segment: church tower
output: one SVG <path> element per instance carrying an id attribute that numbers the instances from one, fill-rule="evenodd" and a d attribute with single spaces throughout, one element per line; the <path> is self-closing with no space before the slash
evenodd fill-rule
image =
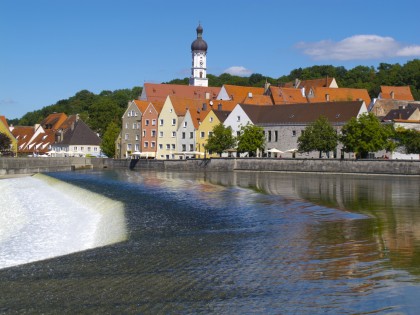
<path id="1" fill-rule="evenodd" d="M 189 86 L 203 86 L 208 87 L 208 80 L 206 77 L 206 64 L 207 44 L 202 38 L 203 29 L 200 23 L 196 29 L 197 35 L 197 39 L 193 41 L 191 45 L 192 57 L 192 61 L 191 76 L 189 82 Z"/>

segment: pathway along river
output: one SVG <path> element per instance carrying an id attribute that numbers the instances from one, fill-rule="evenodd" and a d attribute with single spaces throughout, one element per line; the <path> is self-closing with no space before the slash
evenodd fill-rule
<path id="1" fill-rule="evenodd" d="M 227 173 L 198 173 L 111 171 L 51 173 L 52 177 L 124 204 L 126 239 L 114 244 L 0 270 L 0 313 L 39 313 L 190 314 L 418 314 L 420 301 L 420 177 L 260 173 L 243 172 Z M 69 208 L 57 201 L 48 203 L 32 195 L 33 203 L 43 203 L 71 212 Z M 74 228 L 76 239 L 79 223 L 70 221 L 68 229 Z M 17 210 L 1 205 L 1 212 Z M 80 194 L 79 202 L 85 203 L 86 194 Z M 60 238 L 61 233 L 58 229 L 53 237 Z M 103 227 L 99 233 L 107 234 L 107 229 Z"/>

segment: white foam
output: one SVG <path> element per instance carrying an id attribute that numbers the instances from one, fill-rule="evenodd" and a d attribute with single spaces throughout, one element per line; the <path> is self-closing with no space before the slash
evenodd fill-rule
<path id="1" fill-rule="evenodd" d="M 63 182 L 45 175 L 39 174 L 31 177 L 8 179 L 0 180 L 0 268 L 4 268 L 72 253 L 96 247 L 107 245 L 126 240 L 127 234 L 123 204 L 100 195 Z"/>

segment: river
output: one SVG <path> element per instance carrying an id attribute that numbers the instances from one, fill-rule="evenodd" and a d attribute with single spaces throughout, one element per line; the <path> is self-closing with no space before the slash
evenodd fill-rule
<path id="1" fill-rule="evenodd" d="M 19 191 L 19 197 L 1 197 L 0 254 L 0 313 L 47 314 L 69 313 L 160 314 L 418 314 L 420 289 L 420 178 L 405 176 L 369 176 L 240 172 L 184 173 L 186 172 L 120 171 L 93 171 L 50 173 L 40 178 L 5 179 L 0 181 L 0 188 Z M 40 245 L 48 255 L 36 255 Z M 33 180 L 40 182 L 34 187 Z"/>

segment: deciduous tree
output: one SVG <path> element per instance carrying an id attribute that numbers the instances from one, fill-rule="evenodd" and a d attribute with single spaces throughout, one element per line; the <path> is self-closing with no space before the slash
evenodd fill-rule
<path id="1" fill-rule="evenodd" d="M 236 144 L 236 140 L 232 133 L 231 127 L 226 127 L 221 123 L 213 128 L 212 132 L 209 137 L 206 144 L 204 146 L 205 149 L 210 152 L 214 152 L 220 155 L 226 150 L 229 149 L 234 148 Z"/>
<path id="2" fill-rule="evenodd" d="M 389 126 L 382 125 L 376 116 L 371 113 L 365 113 L 360 116 L 357 119 L 353 117 L 350 121 L 343 126 L 342 131 L 342 135 L 340 136 L 340 140 L 343 144 L 345 152 L 354 152 L 358 156 L 362 158 L 366 158 L 369 152 L 375 152 L 381 150 L 393 151 L 395 148 L 395 143 L 391 140 L 394 136 L 392 126 L 388 125 Z"/>
<path id="3" fill-rule="evenodd" d="M 252 124 L 247 124 L 246 126 L 242 126 L 240 133 L 237 138 L 238 142 L 238 146 L 237 149 L 239 153 L 243 153 L 247 152 L 251 156 L 256 156 L 257 150 L 263 150 L 265 145 L 265 139 L 264 132 L 263 128 Z"/>
<path id="4" fill-rule="evenodd" d="M 326 117 L 320 116 L 316 121 L 307 126 L 302 134 L 298 139 L 298 148 L 299 152 L 304 152 L 319 151 L 319 157 L 321 158 L 323 151 L 328 155 L 330 151 L 334 151 L 336 149 L 338 142 L 338 137 L 336 131 L 333 127 L 329 122 Z"/>
<path id="5" fill-rule="evenodd" d="M 109 123 L 107 128 L 103 136 L 101 144 L 101 149 L 103 153 L 109 157 L 114 157 L 115 155 L 115 142 L 120 132 L 117 123 L 113 122 Z"/>
<path id="6" fill-rule="evenodd" d="M 11 140 L 5 133 L 0 132 L 0 151 L 6 151 L 10 150 Z"/>

